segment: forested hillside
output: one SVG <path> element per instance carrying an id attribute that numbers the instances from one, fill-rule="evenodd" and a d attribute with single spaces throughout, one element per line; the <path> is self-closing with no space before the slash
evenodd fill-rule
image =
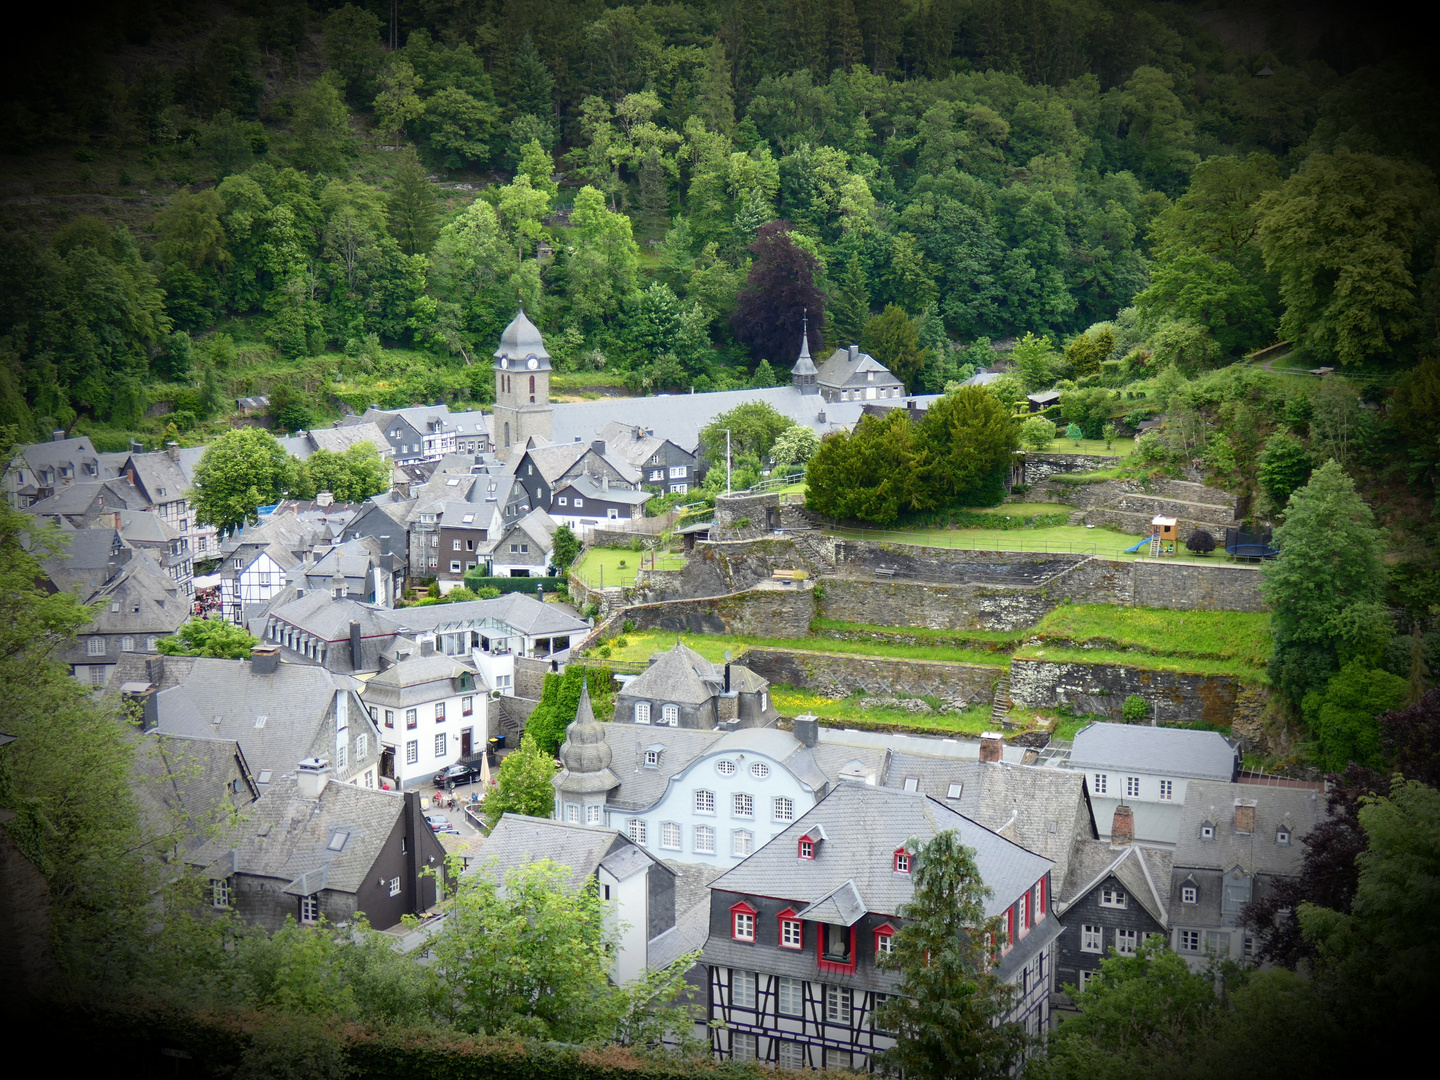
<path id="1" fill-rule="evenodd" d="M 1435 115 L 1421 66 L 1389 51 L 1383 30 L 1363 23 L 1247 20 L 1243 9 L 1121 2 L 743 0 L 617 7 L 577 2 L 304 5 L 300 0 L 245 0 L 226 6 L 134 0 L 38 31 L 8 74 L 4 125 L 0 420 L 28 439 L 58 427 L 93 432 L 102 444 L 203 433 L 236 393 L 281 390 L 275 418 L 290 429 L 346 406 L 486 399 L 485 357 L 518 300 L 545 330 L 560 367 L 639 391 L 768 384 L 791 363 L 807 307 L 814 349 L 861 339 L 916 391 L 934 391 L 992 357 L 985 340 L 1048 334 L 1058 347 L 1097 322 L 1114 323 L 1108 356 L 1069 356 L 1046 374 L 1083 383 L 1110 360 L 1142 375 L 1172 363 L 1190 375 L 1282 338 L 1296 340 L 1305 361 L 1365 371 L 1377 395 L 1434 342 L 1440 317 L 1440 271 L 1435 270 Z"/>

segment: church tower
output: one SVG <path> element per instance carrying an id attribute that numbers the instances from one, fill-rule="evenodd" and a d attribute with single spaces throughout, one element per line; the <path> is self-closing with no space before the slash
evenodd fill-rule
<path id="1" fill-rule="evenodd" d="M 605 807 L 608 794 L 620 785 L 620 780 L 611 768 L 612 750 L 605 738 L 605 729 L 594 717 L 586 679 L 582 687 L 575 720 L 566 729 L 566 739 L 558 751 L 562 767 L 552 781 L 555 788 L 555 817 L 561 821 L 605 826 Z"/>
<path id="2" fill-rule="evenodd" d="M 802 341 L 799 356 L 792 370 L 792 386 L 802 394 L 818 394 L 817 369 L 812 360 L 808 344 L 808 312 L 802 320 Z"/>
<path id="3" fill-rule="evenodd" d="M 521 309 L 514 320 L 503 331 L 495 357 L 496 398 L 491 439 L 500 460 L 509 459 L 512 448 L 523 449 L 530 438 L 539 443 L 551 442 L 553 415 L 549 400 L 550 357 L 538 330 Z"/>

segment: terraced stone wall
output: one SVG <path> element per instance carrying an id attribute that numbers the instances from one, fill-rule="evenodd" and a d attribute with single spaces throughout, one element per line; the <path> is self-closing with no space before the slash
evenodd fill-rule
<path id="1" fill-rule="evenodd" d="M 843 699 L 860 690 L 871 697 L 894 698 L 935 697 L 957 709 L 991 701 L 1001 671 L 1000 667 L 905 659 L 864 657 L 852 655 L 788 651 L 768 648 L 748 648 L 741 662 L 773 684 L 783 684 L 816 692 L 824 697 Z"/>
<path id="2" fill-rule="evenodd" d="M 1034 659 L 1014 659 L 1011 664 L 1011 699 L 1018 705 L 1032 709 L 1048 709 L 1066 706 L 1078 713 L 1095 713 L 1121 720 L 1125 699 L 1134 694 L 1144 699 L 1150 707 L 1152 717 L 1160 724 L 1202 722 L 1227 727 L 1233 720 L 1242 684 L 1232 677 L 1160 671 L 1118 665 L 1059 662 Z"/>

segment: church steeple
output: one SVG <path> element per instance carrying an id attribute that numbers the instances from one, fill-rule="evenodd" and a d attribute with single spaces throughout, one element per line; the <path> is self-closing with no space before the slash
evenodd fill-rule
<path id="1" fill-rule="evenodd" d="M 802 339 L 798 359 L 792 370 L 792 384 L 801 394 L 811 394 L 818 393 L 817 378 L 817 369 L 812 360 L 808 344 L 808 308 L 802 318 Z"/>
<path id="2" fill-rule="evenodd" d="M 512 446 L 522 451 L 532 437 L 538 443 L 549 443 L 552 431 L 552 413 L 548 399 L 551 359 L 540 332 L 521 309 L 502 333 L 494 358 L 496 401 L 491 437 L 497 457 L 506 460 Z"/>

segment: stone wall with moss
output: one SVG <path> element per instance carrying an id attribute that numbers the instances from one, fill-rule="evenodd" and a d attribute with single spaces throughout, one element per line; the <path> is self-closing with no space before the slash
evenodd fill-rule
<path id="1" fill-rule="evenodd" d="M 995 667 L 958 663 L 782 650 L 764 647 L 747 649 L 740 661 L 774 685 L 782 684 L 812 691 L 829 698 L 844 699 L 859 690 L 872 697 L 935 698 L 957 709 L 991 701 L 1005 659 L 999 656 Z"/>
<path id="2" fill-rule="evenodd" d="M 1229 726 L 1234 720 L 1242 685 L 1232 677 L 1156 670 L 1110 664 L 1088 664 L 1029 659 L 1012 660 L 1010 694 L 1015 704 L 1028 709 L 1070 708 L 1073 712 L 1099 714 L 1122 720 L 1125 699 L 1133 695 L 1145 699 L 1154 720 L 1162 724 L 1202 722 L 1218 726 Z"/>

